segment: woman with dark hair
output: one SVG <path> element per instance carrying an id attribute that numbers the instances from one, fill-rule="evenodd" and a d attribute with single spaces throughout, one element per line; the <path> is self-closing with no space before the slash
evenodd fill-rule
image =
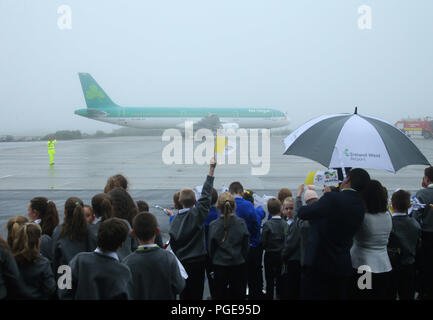
<path id="1" fill-rule="evenodd" d="M 138 213 L 138 209 L 135 202 L 128 192 L 124 189 L 120 187 L 117 187 L 108 192 L 109 197 L 113 208 L 113 216 L 122 219 L 126 223 L 129 229 L 128 235 L 124 244 L 121 248 L 116 251 L 121 261 L 128 255 L 136 250 L 138 246 L 137 240 L 133 237 L 131 233 L 132 229 L 131 225 L 134 218 Z"/>
<path id="2" fill-rule="evenodd" d="M 31 199 L 28 207 L 28 215 L 31 221 L 40 225 L 42 232 L 40 249 L 40 253 L 45 257 L 52 261 L 52 235 L 54 230 L 59 224 L 59 217 L 58 212 L 56 206 L 54 202 L 44 197 L 36 197 Z"/>
<path id="3" fill-rule="evenodd" d="M 53 266 L 56 276 L 57 274 L 57 270 L 60 265 L 67 265 L 76 254 L 80 252 L 88 252 L 93 251 L 96 247 L 96 234 L 89 228 L 84 215 L 84 206 L 82 201 L 79 198 L 71 197 L 66 200 L 64 213 L 65 215 L 63 223 L 64 224 L 57 226 L 53 233 L 53 245 L 52 249 L 53 259 Z"/>
<path id="4" fill-rule="evenodd" d="M 366 211 L 362 225 L 354 237 L 354 242 L 351 251 L 352 264 L 355 274 L 355 279 L 354 298 L 365 299 L 389 299 L 389 285 L 391 278 L 391 271 L 392 269 L 387 250 L 387 246 L 392 226 L 392 218 L 387 209 L 388 196 L 385 189 L 378 180 L 371 180 L 363 192 L 363 199 L 366 209 Z M 371 285 L 371 289 L 360 290 L 358 282 L 359 278 L 364 272 L 358 273 L 360 266 L 368 266 L 371 270 Z"/>

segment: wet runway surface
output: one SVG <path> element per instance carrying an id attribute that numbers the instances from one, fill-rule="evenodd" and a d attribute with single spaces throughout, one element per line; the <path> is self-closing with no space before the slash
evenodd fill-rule
<path id="1" fill-rule="evenodd" d="M 49 166 L 46 142 L 0 143 L 0 235 L 5 238 L 6 234 L 5 225 L 8 219 L 16 215 L 27 215 L 27 207 L 30 199 L 37 196 L 44 196 L 55 202 L 62 221 L 65 200 L 73 195 L 81 199 L 87 205 L 95 194 L 102 192 L 108 177 L 118 173 L 125 175 L 129 181 L 129 191 L 134 200 L 145 200 L 149 204 L 151 212 L 156 215 L 164 241 L 168 240 L 169 217 L 154 205 L 166 208 L 173 208 L 172 195 L 182 188 L 202 185 L 208 171 L 208 165 L 188 164 L 165 165 L 162 159 L 162 151 L 168 143 L 161 141 L 161 137 L 118 137 L 113 138 L 67 141 L 58 141 L 56 145 L 55 166 Z M 246 188 L 254 190 L 258 195 L 276 195 L 280 187 L 287 187 L 295 193 L 298 185 L 304 182 L 309 171 L 326 169 L 316 162 L 299 157 L 282 155 L 284 151 L 283 137 L 272 137 L 270 147 L 270 169 L 267 175 L 257 176 L 251 175 L 251 167 L 258 167 L 251 164 L 238 165 L 218 165 L 215 174 L 215 188 L 219 191 L 234 181 L 240 181 Z M 372 177 L 382 182 L 390 192 L 398 188 L 403 188 L 415 193 L 420 187 L 424 166 L 409 166 L 401 170 L 396 174 L 372 170 L 368 170 Z M 431 163 L 433 160 L 433 140 L 413 140 Z M 204 299 L 209 296 L 208 284 L 205 280 Z"/>
<path id="2" fill-rule="evenodd" d="M 54 201 L 62 216 L 64 203 L 69 196 L 77 196 L 88 204 L 93 195 L 102 192 L 108 177 L 120 172 L 128 178 L 130 185 L 129 189 L 134 200 L 146 200 L 150 206 L 156 205 L 171 208 L 173 193 L 185 187 L 194 187 L 202 184 L 208 171 L 208 165 L 188 164 L 177 164 L 165 165 L 162 159 L 162 152 L 169 142 L 162 142 L 160 136 L 154 137 L 122 137 L 84 140 L 58 141 L 56 145 L 55 166 L 49 166 L 46 142 L 30 142 L 0 143 L 0 228 L 3 236 L 5 221 L 16 214 L 27 215 L 27 206 L 30 199 L 36 196 L 44 196 Z M 253 164 L 219 165 L 216 169 L 215 189 L 219 190 L 234 181 L 240 181 L 245 187 L 253 190 L 260 195 L 276 195 L 280 187 L 287 187 L 295 192 L 298 185 L 304 182 L 309 171 L 326 169 L 319 164 L 304 158 L 283 155 L 284 150 L 283 137 L 271 137 L 270 150 L 270 169 L 267 175 L 257 176 L 251 175 L 251 167 L 259 167 Z M 404 168 L 396 174 L 374 170 L 368 170 L 372 177 L 382 182 L 391 191 L 401 187 L 415 193 L 420 187 L 424 166 L 415 165 Z M 433 140 L 415 139 L 414 141 L 430 162 L 433 160 Z M 157 208 L 150 209 L 157 217 L 164 235 L 168 229 L 168 217 Z"/>

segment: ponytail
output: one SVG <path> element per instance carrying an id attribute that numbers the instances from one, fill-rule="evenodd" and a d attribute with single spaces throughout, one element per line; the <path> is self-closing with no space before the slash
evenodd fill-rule
<path id="1" fill-rule="evenodd" d="M 235 202 L 233 197 L 230 193 L 226 192 L 219 196 L 217 202 L 217 206 L 221 213 L 221 216 L 224 220 L 224 235 L 222 241 L 223 242 L 227 239 L 229 222 L 232 214 L 235 209 Z"/>
<path id="2" fill-rule="evenodd" d="M 15 239 L 13 241 L 12 252 L 18 265 L 22 266 L 32 264 L 36 262 L 40 255 L 39 246 L 39 240 L 42 234 L 40 226 L 34 223 L 29 222 L 19 226 L 18 230 L 17 230 Z"/>
<path id="3" fill-rule="evenodd" d="M 103 199 L 103 200 L 101 204 L 102 213 L 101 217 L 103 218 L 101 220 L 103 221 L 113 217 L 113 208 L 111 202 L 108 198 Z"/>
<path id="4" fill-rule="evenodd" d="M 50 236 L 51 238 L 54 229 L 59 223 L 59 217 L 58 212 L 56 206 L 54 202 L 48 199 L 47 204 L 47 208 L 45 214 L 41 217 L 41 221 L 40 225 L 42 230 L 42 234 L 46 234 Z"/>
<path id="5" fill-rule="evenodd" d="M 101 218 L 101 222 L 110 218 L 113 217 L 113 207 L 110 199 L 108 195 L 104 193 L 103 193 L 95 195 L 92 199 L 92 206 L 94 213 L 97 218 Z"/>
<path id="6" fill-rule="evenodd" d="M 65 203 L 65 213 L 66 213 L 62 229 L 60 233 L 60 237 L 68 236 L 70 240 L 75 241 L 81 241 L 87 237 L 88 229 L 87 224 L 84 213 L 84 207 L 83 202 L 79 199 L 74 197 L 70 197 Z"/>
<path id="7" fill-rule="evenodd" d="M 7 223 L 7 229 L 8 233 L 7 238 L 7 243 L 10 249 L 13 245 L 13 240 L 15 239 L 17 232 L 20 226 L 30 221 L 29 220 L 28 218 L 23 216 L 15 216 L 10 219 Z"/>
<path id="8" fill-rule="evenodd" d="M 39 219 L 41 219 L 40 225 L 42 230 L 42 234 L 46 234 L 51 237 L 54 229 L 59 223 L 59 217 L 58 212 L 56 206 L 54 202 L 44 197 L 34 197 L 30 202 L 30 206 L 32 210 L 36 210 L 39 214 Z"/>

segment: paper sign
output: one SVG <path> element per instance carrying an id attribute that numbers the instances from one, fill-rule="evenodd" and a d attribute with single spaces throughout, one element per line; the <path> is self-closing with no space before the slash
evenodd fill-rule
<path id="1" fill-rule="evenodd" d="M 330 186 L 337 186 L 339 183 L 337 170 L 329 170 L 325 171 L 317 171 L 309 172 L 306 179 L 305 184 L 306 185 L 325 186 L 323 185 Z"/>

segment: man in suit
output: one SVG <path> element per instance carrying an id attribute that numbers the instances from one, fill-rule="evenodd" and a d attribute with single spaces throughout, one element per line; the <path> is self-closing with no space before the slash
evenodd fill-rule
<path id="1" fill-rule="evenodd" d="M 420 224 L 422 229 L 422 235 L 420 255 L 421 260 L 420 273 L 421 281 L 422 285 L 420 295 L 420 299 L 433 299 L 433 272 L 431 271 L 433 267 L 433 209 L 431 206 L 433 203 L 433 167 L 432 166 L 425 168 L 422 184 L 423 188 L 416 193 L 416 197 L 425 207 L 414 212 L 413 215 Z"/>
<path id="2" fill-rule="evenodd" d="M 357 168 L 350 171 L 347 177 L 342 183 L 339 192 L 329 192 L 331 188 L 325 187 L 324 194 L 319 200 L 310 205 L 301 207 L 298 213 L 298 218 L 310 221 L 310 225 L 307 244 L 305 250 L 305 259 L 301 279 L 301 299 L 346 299 L 350 292 L 351 280 L 353 276 L 353 271 L 350 254 L 350 249 L 352 245 L 352 240 L 355 234 L 360 227 L 364 217 L 365 210 L 361 196 L 361 193 L 370 180 L 369 174 L 365 170 Z"/>

